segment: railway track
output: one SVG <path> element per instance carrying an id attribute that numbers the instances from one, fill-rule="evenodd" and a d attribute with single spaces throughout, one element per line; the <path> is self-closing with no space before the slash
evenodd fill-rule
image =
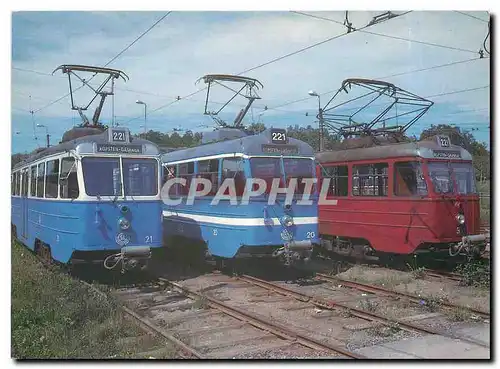
<path id="1" fill-rule="evenodd" d="M 185 352 L 198 359 L 215 358 L 232 358 L 265 350 L 282 349 L 298 345 L 312 352 L 321 351 L 324 355 L 357 359 L 364 359 L 364 356 L 351 352 L 341 347 L 322 342 L 265 318 L 227 304 L 204 293 L 160 277 L 158 281 L 164 285 L 142 291 L 138 289 L 125 289 L 117 290 L 115 294 L 124 305 L 135 305 L 135 307 L 124 307 L 124 311 L 136 320 L 172 342 Z M 210 336 L 221 337 L 216 339 L 203 339 Z M 174 315 L 173 319 L 165 315 Z"/>
<path id="2" fill-rule="evenodd" d="M 316 273 L 316 278 L 321 280 L 333 282 L 337 284 L 341 284 L 342 286 L 356 289 L 364 292 L 398 298 L 402 298 L 407 299 L 414 303 L 419 304 L 426 298 L 410 294 L 387 289 L 382 287 L 358 282 L 350 281 L 321 273 Z M 443 307 L 450 309 L 454 309 L 458 308 L 465 309 L 472 313 L 484 318 L 489 319 L 490 317 L 490 313 L 469 307 L 457 305 L 443 301 L 439 303 Z"/>
<path id="3" fill-rule="evenodd" d="M 460 274 L 456 273 L 443 271 L 435 270 L 426 270 L 428 269 L 424 270 L 424 275 L 427 277 L 432 277 L 442 279 L 447 279 L 460 282 L 463 278 Z"/>
<path id="4" fill-rule="evenodd" d="M 247 275 L 238 276 L 238 279 L 261 287 L 280 294 L 293 297 L 301 301 L 310 303 L 321 308 L 330 310 L 339 309 L 343 309 L 348 311 L 353 316 L 366 320 L 383 324 L 390 327 L 396 325 L 402 329 L 414 332 L 431 334 L 443 336 L 450 338 L 463 340 L 462 341 L 489 348 L 489 346 L 475 340 L 457 336 L 414 324 L 403 320 L 386 317 L 376 313 L 352 307 L 342 303 L 325 299 L 304 293 L 292 290 L 274 283 Z"/>

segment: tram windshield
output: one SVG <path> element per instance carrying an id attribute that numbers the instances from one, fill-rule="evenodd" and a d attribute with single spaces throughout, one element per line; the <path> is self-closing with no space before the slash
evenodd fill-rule
<path id="1" fill-rule="evenodd" d="M 471 163 L 443 162 L 429 162 L 428 165 L 429 175 L 431 179 L 435 192 L 445 194 L 473 194 L 477 193 L 475 182 L 474 170 Z"/>
<path id="2" fill-rule="evenodd" d="M 302 181 L 302 179 L 309 178 L 314 178 L 313 160 L 302 158 L 283 158 L 283 172 L 282 167 L 281 158 L 268 158 L 270 157 L 259 158 L 255 157 L 250 159 L 251 169 L 251 174 L 253 178 L 259 178 L 265 180 L 267 185 L 266 190 L 269 193 L 273 179 L 278 177 L 280 180 L 280 187 L 284 188 L 288 186 L 292 178 L 297 178 L 297 185 L 296 194 L 302 194 L 306 185 Z M 286 184 L 285 186 L 284 180 L 286 180 Z"/>
<path id="3" fill-rule="evenodd" d="M 158 191 L 158 162 L 153 159 L 122 159 L 123 167 L 123 176 L 124 186 L 122 186 L 122 171 L 119 158 L 95 157 L 85 157 L 82 161 L 85 189 L 88 196 L 155 196 Z"/>

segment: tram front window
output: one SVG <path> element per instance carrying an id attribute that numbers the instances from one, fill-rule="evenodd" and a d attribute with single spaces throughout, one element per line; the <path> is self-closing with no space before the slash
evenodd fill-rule
<path id="1" fill-rule="evenodd" d="M 296 194 L 303 194 L 305 187 L 305 183 L 302 182 L 303 179 L 309 178 L 313 178 L 314 169 L 313 166 L 313 161 L 309 159 L 300 159 L 284 158 L 283 160 L 285 176 L 287 182 L 287 186 L 289 185 L 290 179 L 295 178 L 297 179 L 297 185 Z"/>
<path id="2" fill-rule="evenodd" d="M 82 163 L 86 195 L 93 196 L 156 196 L 158 191 L 158 161 L 151 159 L 132 159 L 122 158 L 124 189 L 121 182 L 122 176 L 119 158 L 89 157 L 84 157 Z"/>
<path id="3" fill-rule="evenodd" d="M 477 193 L 475 182 L 475 178 L 474 171 L 473 167 L 471 163 L 450 163 L 454 174 L 455 180 L 457 187 L 457 192 L 460 194 L 473 194 Z"/>
<path id="4" fill-rule="evenodd" d="M 153 159 L 127 159 L 123 158 L 123 167 L 124 187 L 125 195 L 134 196 L 155 196 L 158 191 L 158 179 L 157 175 L 158 169 L 158 162 Z"/>
<path id="5" fill-rule="evenodd" d="M 92 196 L 121 196 L 121 186 L 120 163 L 119 158 L 89 157 L 82 158 L 82 164 L 85 188 L 87 195 Z"/>
<path id="6" fill-rule="evenodd" d="M 429 174 L 433 184 L 435 192 L 445 194 L 450 194 L 454 193 L 463 194 L 472 194 L 477 193 L 475 182 L 474 171 L 471 163 L 441 162 L 430 162 L 428 165 Z"/>
<path id="7" fill-rule="evenodd" d="M 266 192 L 269 192 L 274 178 L 280 178 L 280 187 L 283 188 L 289 185 L 290 179 L 295 178 L 297 179 L 297 189 L 295 190 L 295 194 L 302 194 L 304 190 L 305 185 L 301 180 L 305 178 L 313 178 L 313 162 L 309 159 L 284 158 L 283 161 L 284 174 L 281 165 L 281 158 L 267 158 L 251 158 L 250 160 L 252 177 L 263 179 L 267 183 Z M 283 178 L 286 178 L 286 186 L 284 185 Z"/>

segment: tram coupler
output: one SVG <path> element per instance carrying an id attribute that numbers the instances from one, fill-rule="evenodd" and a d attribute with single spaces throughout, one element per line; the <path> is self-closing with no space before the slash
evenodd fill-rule
<path id="1" fill-rule="evenodd" d="M 141 265 L 141 269 L 145 269 L 147 266 L 147 262 L 151 257 L 151 248 L 148 246 L 125 246 L 121 248 L 119 253 L 112 255 L 108 256 L 104 261 L 104 267 L 109 270 L 113 269 L 119 265 L 117 264 L 121 264 L 121 273 L 124 274 L 128 270 L 134 269 Z"/>
<path id="2" fill-rule="evenodd" d="M 309 260 L 313 250 L 313 246 L 312 242 L 308 240 L 309 241 L 297 241 L 285 242 L 284 246 L 274 251 L 272 255 L 274 257 L 280 257 L 284 258 L 284 264 L 288 266 L 294 262 L 302 259 L 306 261 Z"/>
<path id="3" fill-rule="evenodd" d="M 479 255 L 485 249 L 486 245 L 487 236 L 483 234 L 478 235 L 471 235 L 462 237 L 462 241 L 456 244 L 450 245 L 449 252 L 450 256 L 456 256 L 460 254 L 470 255 L 468 256 Z"/>

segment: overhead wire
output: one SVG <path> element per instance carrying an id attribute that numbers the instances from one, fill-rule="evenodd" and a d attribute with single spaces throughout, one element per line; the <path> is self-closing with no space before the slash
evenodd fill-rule
<path id="1" fill-rule="evenodd" d="M 399 40 L 431 46 L 458 51 L 467 52 L 475 54 L 478 54 L 478 52 L 473 50 L 466 49 L 445 45 L 429 42 L 412 39 L 396 36 L 379 33 L 365 30 L 365 29 L 372 25 L 370 24 L 368 25 L 354 30 L 350 33 L 358 32 L 394 39 Z M 339 21 L 330 18 L 318 16 L 307 13 L 295 11 L 291 11 L 293 13 L 309 17 L 318 19 L 332 22 L 343 26 L 343 23 Z M 404 15 L 410 12 L 406 12 L 401 14 L 396 16 L 396 17 Z M 389 19 L 394 19 L 394 17 Z M 378 22 L 374 24 L 379 24 Z"/>
<path id="2" fill-rule="evenodd" d="M 244 74 L 279 61 L 311 49 L 326 43 L 347 35 L 349 32 L 347 32 L 326 39 L 295 51 L 273 59 L 264 63 L 262 63 L 254 67 L 245 70 L 237 74 L 238 75 Z M 184 100 L 207 89 L 206 87 L 188 95 L 168 103 L 157 108 L 151 111 L 150 114 L 168 107 L 181 100 Z M 137 119 L 141 119 L 141 116 L 137 116 L 130 119 L 123 124 L 126 124 Z M 398 17 L 403 16 L 411 12 L 412 11 L 408 11 L 397 15 L 391 19 Z M 358 31 L 371 26 L 374 26 L 375 24 L 371 25 L 367 25 L 359 29 L 354 30 Z M 355 31 L 350 32 L 351 33 Z"/>
<path id="3" fill-rule="evenodd" d="M 450 66 L 465 63 L 483 59 L 477 56 L 477 58 L 467 59 L 459 61 L 453 62 L 437 65 L 430 67 L 413 70 L 389 75 L 380 77 L 376 77 L 373 79 L 382 79 L 401 76 L 431 70 Z M 265 110 L 276 110 L 279 108 L 308 100 L 315 97 L 308 96 L 303 98 L 302 98 L 288 102 L 283 103 L 279 105 L 273 107 L 269 107 Z M 331 93 L 335 92 L 339 89 L 334 89 L 321 94 L 319 95 L 322 96 Z"/>
<path id="4" fill-rule="evenodd" d="M 464 12 L 458 11 L 453 11 L 455 12 L 469 17 L 480 21 L 483 22 L 489 23 L 489 20 L 485 20 L 480 18 Z"/>

